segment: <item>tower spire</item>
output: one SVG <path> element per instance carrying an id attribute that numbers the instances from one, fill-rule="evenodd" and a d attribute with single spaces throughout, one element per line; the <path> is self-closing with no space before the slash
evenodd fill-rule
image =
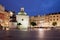
<path id="1" fill-rule="evenodd" d="M 19 10 L 21 11 L 17 14 L 22 15 L 27 15 L 26 11 L 25 13 L 24 11 L 24 7 L 23 7 Z"/>
<path id="2" fill-rule="evenodd" d="M 24 8 L 23 6 L 20 10 L 24 12 Z"/>

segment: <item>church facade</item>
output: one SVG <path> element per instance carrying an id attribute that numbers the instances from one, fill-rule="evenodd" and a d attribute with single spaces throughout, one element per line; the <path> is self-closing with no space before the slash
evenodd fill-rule
<path id="1" fill-rule="evenodd" d="M 24 8 L 21 8 L 20 12 L 19 12 L 17 16 L 16 14 L 16 19 L 18 24 L 18 28 L 21 30 L 27 30 L 29 26 L 29 17 L 25 11 L 24 13 Z"/>

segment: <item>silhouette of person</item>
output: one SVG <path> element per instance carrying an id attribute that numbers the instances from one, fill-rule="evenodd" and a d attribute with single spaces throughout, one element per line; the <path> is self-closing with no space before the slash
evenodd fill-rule
<path id="1" fill-rule="evenodd" d="M 3 28 L 3 27 L 0 23 L 0 30 L 4 29 Z"/>

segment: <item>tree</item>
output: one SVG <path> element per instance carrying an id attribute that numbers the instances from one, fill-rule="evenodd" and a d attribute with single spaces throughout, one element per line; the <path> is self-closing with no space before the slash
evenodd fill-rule
<path id="1" fill-rule="evenodd" d="M 53 22 L 52 25 L 55 26 L 57 25 L 57 22 Z"/>
<path id="2" fill-rule="evenodd" d="M 31 25 L 34 26 L 37 24 L 35 22 L 31 22 Z"/>

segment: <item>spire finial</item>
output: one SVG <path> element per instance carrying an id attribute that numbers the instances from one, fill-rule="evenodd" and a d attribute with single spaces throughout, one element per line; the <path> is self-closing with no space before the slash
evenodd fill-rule
<path id="1" fill-rule="evenodd" d="M 22 6 L 21 11 L 24 11 L 24 7 L 23 8 Z"/>

